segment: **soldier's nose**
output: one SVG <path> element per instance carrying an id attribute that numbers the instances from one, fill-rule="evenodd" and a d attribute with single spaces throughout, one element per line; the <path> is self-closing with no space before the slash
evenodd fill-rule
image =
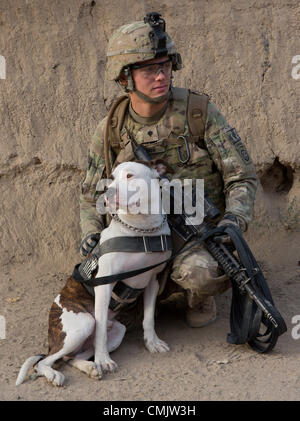
<path id="1" fill-rule="evenodd" d="M 163 69 L 159 69 L 157 74 L 155 75 L 155 79 L 158 80 L 163 80 L 167 77 L 166 76 L 164 72 Z"/>

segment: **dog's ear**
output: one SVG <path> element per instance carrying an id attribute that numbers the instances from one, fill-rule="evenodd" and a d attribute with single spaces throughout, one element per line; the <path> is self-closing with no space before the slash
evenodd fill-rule
<path id="1" fill-rule="evenodd" d="M 158 172 L 159 176 L 163 176 L 165 174 L 170 173 L 168 174 L 173 174 L 174 172 L 173 168 L 164 160 L 160 159 L 154 159 L 150 161 L 144 161 L 138 160 L 134 162 L 140 163 L 147 166 L 152 169 L 156 170 Z"/>
<path id="2" fill-rule="evenodd" d="M 158 172 L 159 176 L 162 176 L 168 173 L 171 174 L 175 173 L 174 172 L 173 168 L 168 164 L 168 162 L 162 159 L 155 159 L 151 161 L 151 168 L 155 169 Z"/>

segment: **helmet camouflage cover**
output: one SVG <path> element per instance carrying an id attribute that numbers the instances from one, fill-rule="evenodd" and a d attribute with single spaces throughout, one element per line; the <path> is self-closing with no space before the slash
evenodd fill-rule
<path id="1" fill-rule="evenodd" d="M 166 55 L 170 56 L 173 64 L 172 69 L 178 71 L 181 67 L 181 57 L 176 51 L 174 43 L 165 30 L 165 25 L 164 20 L 159 18 L 160 14 L 152 13 L 147 15 L 144 21 L 139 21 L 124 25 L 119 28 L 114 32 L 109 41 L 107 52 L 106 74 L 105 76 L 107 80 L 117 80 L 123 68 L 135 63 Z M 153 25 L 153 19 L 150 23 L 148 16 L 155 15 L 156 22 Z"/>

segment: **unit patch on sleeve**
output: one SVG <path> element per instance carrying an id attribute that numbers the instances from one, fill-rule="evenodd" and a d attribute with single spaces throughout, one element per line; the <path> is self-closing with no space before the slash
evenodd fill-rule
<path id="1" fill-rule="evenodd" d="M 223 133 L 227 135 L 229 140 L 230 140 L 239 154 L 241 158 L 245 164 L 249 164 L 253 163 L 244 145 L 241 140 L 241 139 L 235 129 L 229 126 L 227 126 L 227 127 L 223 129 Z"/>

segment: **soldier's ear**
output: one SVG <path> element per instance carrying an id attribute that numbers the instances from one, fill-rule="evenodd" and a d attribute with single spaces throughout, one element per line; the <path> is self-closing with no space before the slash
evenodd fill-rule
<path id="1" fill-rule="evenodd" d="M 122 71 L 119 76 L 118 80 L 121 85 L 126 86 L 128 85 L 128 79 Z"/>

